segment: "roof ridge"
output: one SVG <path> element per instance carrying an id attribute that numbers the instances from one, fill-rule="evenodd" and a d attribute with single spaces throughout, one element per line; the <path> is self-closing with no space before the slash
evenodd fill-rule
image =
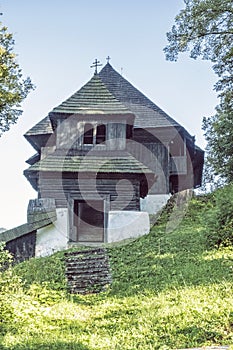
<path id="1" fill-rule="evenodd" d="M 56 120 L 57 113 L 74 114 L 79 113 L 88 115 L 88 113 L 113 114 L 117 115 L 127 113 L 134 114 L 135 118 L 134 128 L 139 128 L 177 127 L 183 127 L 178 123 L 146 96 L 112 67 L 112 65 L 108 62 L 99 73 L 93 75 L 93 77 L 83 86 L 50 112 L 48 116 L 44 118 L 29 130 L 26 132 L 25 137 L 30 140 L 38 135 L 48 135 L 54 132 L 53 131 L 50 118 L 52 114 Z M 81 100 L 76 100 L 77 94 L 81 95 L 85 94 L 92 83 L 96 83 L 96 87 L 100 86 L 99 99 L 101 96 L 101 90 L 103 98 L 101 107 L 99 102 L 95 92 L 90 94 L 88 94 L 82 109 L 74 107 Z"/>
<path id="2" fill-rule="evenodd" d="M 52 110 L 51 113 L 78 113 L 78 112 L 86 114 L 91 110 L 96 110 L 101 109 L 101 113 L 105 112 L 111 114 L 132 113 L 125 105 L 110 92 L 107 86 L 103 82 L 99 76 L 99 74 L 95 74 L 90 80 L 77 91 L 59 105 Z"/>
<path id="3" fill-rule="evenodd" d="M 98 74 L 99 74 L 101 80 L 104 79 L 103 72 L 105 73 L 105 70 L 109 69 L 120 79 L 125 83 L 125 82 L 129 85 L 134 89 L 137 90 L 138 93 L 145 98 L 145 99 L 149 104 L 154 106 L 164 113 L 166 114 L 166 112 L 165 112 L 152 101 L 144 94 L 139 90 L 131 83 L 118 72 L 114 69 L 110 63 L 107 63 Z M 103 82 L 106 83 L 106 81 Z M 109 71 L 108 74 L 109 76 Z"/>
<path id="4" fill-rule="evenodd" d="M 112 67 L 109 61 L 102 69 L 99 73 L 100 78 L 105 84 L 109 90 L 120 102 L 125 103 L 129 103 L 143 106 L 151 109 L 157 112 L 161 115 L 172 125 L 180 126 L 180 124 L 178 123 L 159 107 L 144 94 L 139 90 Z"/>

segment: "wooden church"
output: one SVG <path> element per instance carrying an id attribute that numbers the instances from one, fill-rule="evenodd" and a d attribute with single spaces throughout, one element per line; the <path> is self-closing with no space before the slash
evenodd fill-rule
<path id="1" fill-rule="evenodd" d="M 154 214 L 164 205 L 171 194 L 186 189 L 193 189 L 201 186 L 204 153 L 195 143 L 195 139 L 185 129 L 138 90 L 111 66 L 109 62 L 97 73 L 98 62 L 96 59 L 94 75 L 82 88 L 54 109 L 43 119 L 28 131 L 24 136 L 37 152 L 26 162 L 30 165 L 24 173 L 31 185 L 38 193 L 38 198 L 29 202 L 28 209 L 28 223 L 0 234 L 0 239 L 7 242 L 7 246 L 15 255 L 18 260 L 28 257 L 48 255 L 58 250 L 65 249 L 75 244 L 84 244 L 89 245 L 113 242 L 141 235 L 149 232 L 149 214 Z"/>

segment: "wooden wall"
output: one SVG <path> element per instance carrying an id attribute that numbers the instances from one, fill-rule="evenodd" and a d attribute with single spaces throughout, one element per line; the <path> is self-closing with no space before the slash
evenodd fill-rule
<path id="1" fill-rule="evenodd" d="M 72 116 L 67 119 L 63 120 L 58 120 L 58 126 L 56 130 L 57 137 L 56 140 L 56 145 L 57 149 L 90 150 L 94 145 L 96 149 L 107 150 L 121 150 L 125 149 L 126 145 L 126 133 L 127 125 L 126 121 L 121 116 L 117 122 L 113 120 L 107 120 L 103 118 L 94 119 L 86 118 L 85 117 L 85 121 L 81 120 L 74 116 Z M 84 127 L 86 123 L 93 125 L 93 145 L 88 145 L 83 144 L 84 136 Z M 97 125 L 102 125 L 102 124 L 106 126 L 106 142 L 100 145 L 96 145 L 96 137 Z"/>
<path id="2" fill-rule="evenodd" d="M 16 263 L 24 261 L 35 256 L 36 236 L 36 231 L 32 231 L 32 232 L 17 238 L 13 240 L 6 243 L 6 248 L 13 256 Z"/>
<path id="3" fill-rule="evenodd" d="M 128 142 L 129 148 L 132 154 L 138 159 L 146 165 L 158 175 L 156 182 L 149 192 L 151 194 L 158 194 L 181 191 L 186 189 L 195 188 L 201 185 L 201 180 L 204 158 L 202 150 L 195 149 L 195 138 L 190 135 L 181 127 L 148 129 L 135 129 L 133 138 L 139 145 L 132 145 Z M 151 154 L 146 149 L 151 150 Z M 146 148 L 142 149 L 144 145 Z"/>
<path id="4" fill-rule="evenodd" d="M 169 193 L 169 173 L 168 156 L 168 152 L 166 148 L 163 144 L 159 143 L 146 142 L 142 143 L 136 142 L 134 141 L 130 142 L 130 140 L 127 144 L 127 150 L 136 158 L 154 172 L 157 177 L 155 182 L 149 190 L 149 194 L 164 194 Z"/>
<path id="5" fill-rule="evenodd" d="M 41 174 L 39 181 L 39 197 L 44 198 L 54 198 L 56 203 L 56 207 L 61 208 L 67 207 L 67 203 L 69 194 L 81 200 L 86 198 L 99 200 L 98 199 L 109 197 L 110 205 L 110 210 L 140 210 L 140 184 L 139 180 L 135 179 L 80 179 L 74 178 L 72 173 L 71 177 L 61 178 L 56 177 L 54 174 Z"/>

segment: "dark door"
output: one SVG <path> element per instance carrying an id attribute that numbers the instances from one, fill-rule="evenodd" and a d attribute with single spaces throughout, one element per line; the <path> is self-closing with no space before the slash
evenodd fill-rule
<path id="1" fill-rule="evenodd" d="M 77 236 L 77 242 L 104 242 L 104 202 L 95 200 L 88 200 L 88 202 L 76 200 L 74 200 L 74 218 L 73 223 L 76 228 Z"/>

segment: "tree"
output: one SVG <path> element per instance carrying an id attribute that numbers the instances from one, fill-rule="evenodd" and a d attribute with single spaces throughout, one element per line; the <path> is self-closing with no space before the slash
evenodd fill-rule
<path id="1" fill-rule="evenodd" d="M 205 117 L 203 120 L 203 127 L 208 144 L 207 147 L 207 156 L 208 162 L 214 173 L 221 176 L 228 182 L 233 181 L 233 92 L 233 4 L 232 0 L 184 0 L 185 6 L 175 18 L 175 23 L 170 32 L 167 33 L 168 43 L 164 50 L 167 60 L 176 61 L 180 52 L 190 52 L 190 57 L 195 59 L 199 57 L 212 62 L 214 72 L 218 75 L 219 79 L 214 88 L 219 94 L 219 104 L 216 108 L 216 114 L 211 117 Z"/>
<path id="2" fill-rule="evenodd" d="M 18 118 L 22 113 L 20 106 L 21 102 L 25 99 L 28 94 L 33 88 L 30 78 L 23 79 L 21 70 L 16 60 L 16 56 L 13 52 L 14 42 L 12 34 L 7 32 L 7 27 L 3 26 L 0 21 L 0 137 L 4 131 L 9 130 L 10 126 L 16 122 Z"/>

